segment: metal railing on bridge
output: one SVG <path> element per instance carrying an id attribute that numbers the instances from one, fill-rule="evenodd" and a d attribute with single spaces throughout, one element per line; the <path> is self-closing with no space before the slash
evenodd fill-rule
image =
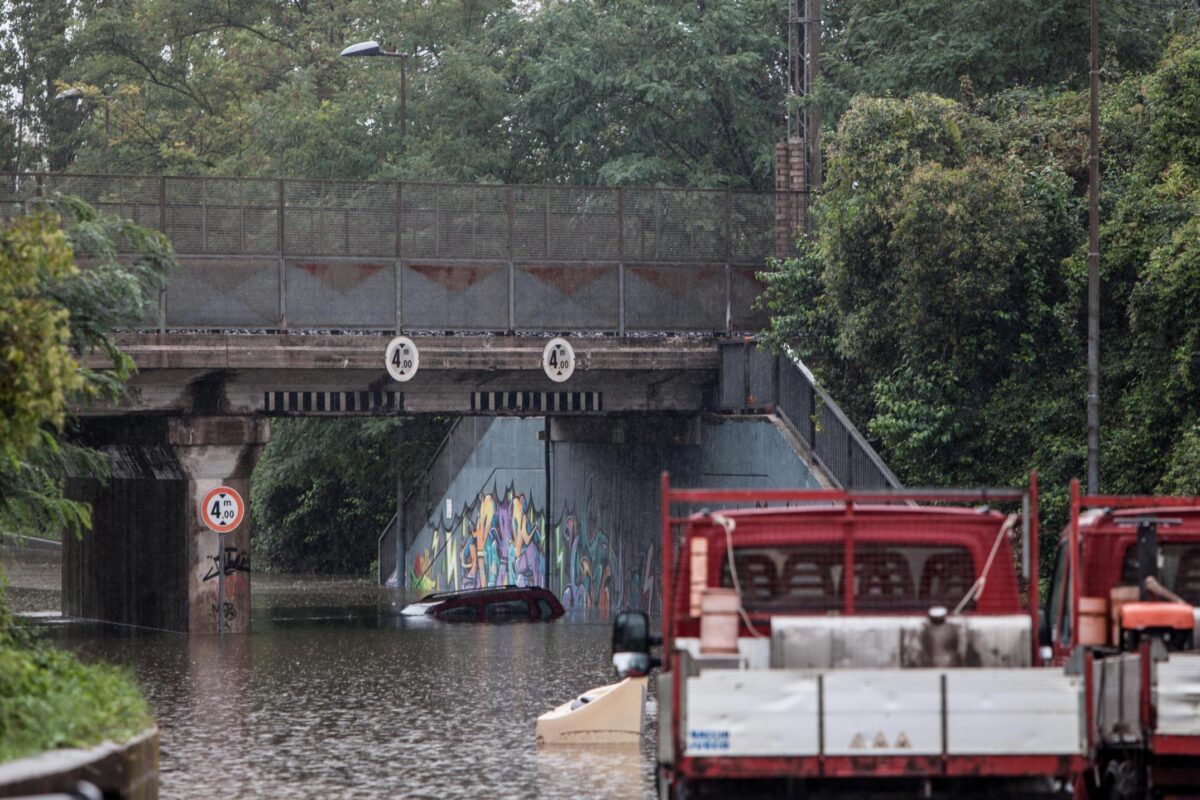
<path id="1" fill-rule="evenodd" d="M 532 331 L 747 331 L 761 328 L 765 314 L 753 304 L 761 289 L 755 274 L 776 251 L 777 227 L 804 198 L 792 192 L 760 193 L 727 190 L 509 185 L 38 173 L 0 173 L 0 217 L 23 212 L 41 197 L 58 193 L 76 195 L 101 209 L 163 232 L 170 238 L 187 269 L 170 279 L 159 319 L 146 322 L 152 328 L 199 328 Z"/>

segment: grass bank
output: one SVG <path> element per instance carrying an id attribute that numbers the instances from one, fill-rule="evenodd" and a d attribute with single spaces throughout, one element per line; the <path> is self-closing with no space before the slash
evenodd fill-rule
<path id="1" fill-rule="evenodd" d="M 105 740 L 124 742 L 149 727 L 153 722 L 149 707 L 128 670 L 109 665 L 83 663 L 72 654 L 33 642 L 12 623 L 0 585 L 0 763 L 52 749 L 93 746 Z"/>

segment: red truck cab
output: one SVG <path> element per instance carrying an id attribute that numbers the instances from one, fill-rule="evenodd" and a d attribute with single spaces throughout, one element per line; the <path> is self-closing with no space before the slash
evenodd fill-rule
<path id="1" fill-rule="evenodd" d="M 1082 682 L 1058 669 L 1036 669 L 1036 583 L 1021 587 L 1013 543 L 1022 541 L 1027 576 L 1036 571 L 1036 490 L 951 491 L 735 490 L 674 490 L 663 476 L 663 669 L 658 678 L 660 796 L 728 796 L 783 785 L 802 791 L 884 790 L 922 793 L 1016 791 L 1027 797 L 1061 788 L 1084 769 Z M 621 616 L 614 631 L 614 664 L 651 669 L 643 614 L 625 629 Z M 672 517 L 670 511 L 681 506 L 723 509 Z M 986 505 L 1007 504 L 1022 515 L 1001 513 Z"/>
<path id="2" fill-rule="evenodd" d="M 1091 762 L 1090 779 L 1081 787 L 1089 796 L 1124 800 L 1194 792 L 1200 783 L 1200 651 L 1196 651 L 1200 596 L 1200 498 L 1080 495 L 1077 481 L 1072 483 L 1071 518 L 1061 538 L 1041 636 L 1052 649 L 1054 662 L 1085 675 L 1088 698 L 1087 738 Z"/>

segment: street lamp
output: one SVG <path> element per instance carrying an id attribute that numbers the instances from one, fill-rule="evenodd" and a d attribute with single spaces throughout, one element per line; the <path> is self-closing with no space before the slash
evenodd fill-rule
<path id="1" fill-rule="evenodd" d="M 385 50 L 374 39 L 350 45 L 341 51 L 340 56 L 345 57 L 382 57 L 399 58 L 401 67 L 400 96 L 401 151 L 405 149 L 406 125 L 406 89 L 407 77 L 406 73 L 407 61 L 411 54 Z"/>
<path id="2" fill-rule="evenodd" d="M 89 99 L 89 95 L 83 88 L 76 86 L 71 86 L 59 92 L 54 98 L 55 101 L 85 101 Z M 107 147 L 109 139 L 109 111 L 110 99 L 108 95 L 101 95 L 104 102 L 104 118 L 105 146 Z"/>

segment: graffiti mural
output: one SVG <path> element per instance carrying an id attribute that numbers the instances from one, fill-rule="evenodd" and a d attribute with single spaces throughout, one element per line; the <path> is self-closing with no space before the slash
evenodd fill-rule
<path id="1" fill-rule="evenodd" d="M 590 480 L 581 502 L 575 506 L 565 506 L 558 522 L 548 527 L 545 512 L 538 510 L 529 494 L 519 492 L 512 486 L 480 493 L 449 525 L 438 519 L 424 546 L 420 542 L 411 555 L 409 585 L 419 591 L 460 590 L 507 584 L 542 585 L 546 571 L 546 533 L 549 529 L 551 545 L 551 584 L 566 608 L 590 608 L 606 614 L 630 607 L 652 611 L 657 598 L 658 567 L 653 542 L 642 542 L 630 532 L 611 530 L 603 504 L 593 501 Z"/>
<path id="2" fill-rule="evenodd" d="M 589 479 L 582 503 L 578 509 L 565 510 L 559 523 L 554 526 L 554 561 L 555 585 L 564 606 L 570 608 L 594 608 L 606 614 L 629 608 L 652 611 L 656 575 L 653 544 L 640 545 L 631 534 L 620 535 L 608 529 L 600 509 L 593 499 Z"/>
<path id="3" fill-rule="evenodd" d="M 447 527 L 440 520 L 433 529 L 428 548 L 419 550 L 413 558 L 409 585 L 421 591 L 470 589 L 509 584 L 524 585 L 542 585 L 545 572 L 545 515 L 537 510 L 527 496 L 511 487 L 482 493 Z"/>

